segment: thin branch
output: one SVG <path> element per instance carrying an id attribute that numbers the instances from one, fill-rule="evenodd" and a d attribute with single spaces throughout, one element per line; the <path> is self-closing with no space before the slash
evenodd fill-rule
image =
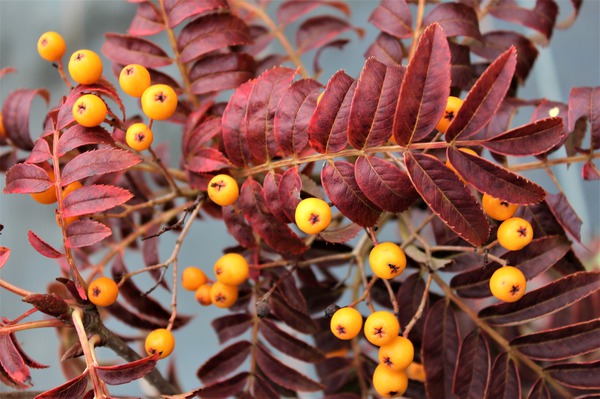
<path id="1" fill-rule="evenodd" d="M 410 332 L 414 326 L 422 316 L 429 294 L 430 285 L 432 280 L 432 273 L 428 273 L 425 289 L 418 307 L 414 315 L 409 322 L 405 328 L 403 333 L 403 337 L 407 338 Z"/>

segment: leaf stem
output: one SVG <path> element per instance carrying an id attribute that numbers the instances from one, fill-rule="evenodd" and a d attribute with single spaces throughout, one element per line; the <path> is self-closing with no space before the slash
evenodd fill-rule
<path id="1" fill-rule="evenodd" d="M 10 325 L 0 326 L 0 333 L 5 334 L 14 333 L 20 331 L 30 330 L 40 328 L 55 328 L 68 326 L 64 322 L 57 319 L 45 319 L 43 320 L 35 321 L 18 324 Z"/>

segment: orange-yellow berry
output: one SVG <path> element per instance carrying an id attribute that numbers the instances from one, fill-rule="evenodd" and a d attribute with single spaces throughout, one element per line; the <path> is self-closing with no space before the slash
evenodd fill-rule
<path id="1" fill-rule="evenodd" d="M 203 306 L 207 306 L 212 304 L 211 293 L 211 284 L 206 283 L 197 288 L 195 295 L 196 300 Z"/>
<path id="2" fill-rule="evenodd" d="M 381 364 L 376 367 L 373 376 L 373 386 L 375 390 L 381 397 L 390 398 L 401 396 L 405 393 L 408 387 L 408 375 L 403 371 L 396 371 L 389 368 L 382 364 Z"/>
<path id="3" fill-rule="evenodd" d="M 147 117 L 156 120 L 164 120 L 169 118 L 174 114 L 177 107 L 178 101 L 176 93 L 170 86 L 163 84 L 154 84 L 145 89 L 141 96 L 141 102 L 142 110 Z"/>
<path id="4" fill-rule="evenodd" d="M 226 285 L 220 282 L 221 281 L 216 281 L 211 287 L 210 294 L 211 302 L 216 306 L 222 308 L 227 308 L 232 306 L 236 301 L 238 297 L 238 290 L 237 286 Z"/>
<path id="5" fill-rule="evenodd" d="M 0 137 L 4 139 L 5 137 L 6 139 L 6 133 L 5 128 L 3 122 L 3 117 L 1 111 L 0 113 Z"/>
<path id="6" fill-rule="evenodd" d="M 94 304 L 98 306 L 103 306 L 103 307 L 112 305 L 116 300 L 118 296 L 119 291 L 118 286 L 115 281 L 107 277 L 99 277 L 90 283 L 87 293 L 89 300 Z"/>
<path id="7" fill-rule="evenodd" d="M 68 65 L 68 70 L 71 77 L 75 82 L 86 85 L 90 85 L 96 83 L 102 76 L 103 67 L 101 59 L 95 52 L 85 49 L 74 52 L 71 56 Z"/>
<path id="8" fill-rule="evenodd" d="M 414 362 L 410 364 L 406 370 L 406 373 L 409 379 L 415 380 L 418 381 L 425 382 L 426 376 L 425 372 L 424 367 L 422 364 Z"/>
<path id="9" fill-rule="evenodd" d="M 203 270 L 196 267 L 191 266 L 184 269 L 181 279 L 183 288 L 190 291 L 195 291 L 201 286 L 207 283 L 207 277 Z"/>
<path id="10" fill-rule="evenodd" d="M 364 333 L 368 341 L 377 346 L 381 346 L 391 342 L 394 338 L 398 336 L 400 328 L 399 322 L 396 317 L 391 312 L 385 311 L 377 311 L 368 316 L 364 325 Z"/>
<path id="11" fill-rule="evenodd" d="M 495 198 L 487 194 L 484 194 L 481 203 L 483 208 L 487 215 L 494 219 L 499 221 L 503 221 L 511 217 L 515 214 L 518 209 L 518 205 L 507 202 L 500 199 Z"/>
<path id="12" fill-rule="evenodd" d="M 297 206 L 295 212 L 295 222 L 299 229 L 305 233 L 310 234 L 317 234 L 326 229 L 330 224 L 332 216 L 331 210 L 328 204 L 324 201 L 318 198 L 305 198 Z"/>
<path id="13" fill-rule="evenodd" d="M 520 299 L 525 294 L 526 288 L 526 279 L 522 271 L 515 267 L 511 266 L 503 266 L 496 270 L 490 279 L 489 284 L 490 290 L 494 297 L 505 302 L 514 302 Z"/>
<path id="14" fill-rule="evenodd" d="M 330 328 L 333 334 L 338 338 L 344 340 L 348 340 L 352 339 L 358 335 L 362 327 L 363 321 L 362 316 L 359 311 L 351 307 L 344 307 L 337 310 L 333 315 L 330 321 Z"/>
<path id="15" fill-rule="evenodd" d="M 226 285 L 235 286 L 239 285 L 245 281 L 249 275 L 249 267 L 248 263 L 244 257 L 237 253 L 227 253 L 217 260 L 214 265 L 214 273 L 218 281 Z"/>
<path id="16" fill-rule="evenodd" d="M 516 217 L 507 219 L 501 223 L 498 229 L 497 234 L 498 241 L 501 246 L 510 251 L 520 250 L 529 244 L 533 238 L 533 230 L 531 224 L 522 218 Z"/>
<path id="17" fill-rule="evenodd" d="M 401 336 L 397 336 L 388 343 L 379 347 L 378 358 L 379 362 L 392 370 L 401 371 L 406 369 L 412 362 L 414 358 L 414 346 L 410 340 Z"/>
<path id="18" fill-rule="evenodd" d="M 146 124 L 142 123 L 135 123 L 130 125 L 126 133 L 126 142 L 129 147 L 137 151 L 142 151 L 146 150 L 151 147 L 153 140 L 153 132 Z"/>
<path id="19" fill-rule="evenodd" d="M 44 191 L 36 193 L 30 193 L 31 197 L 37 202 L 42 204 L 46 204 L 46 205 L 54 203 L 57 201 L 56 190 L 54 184 Z M 54 182 L 54 171 L 48 171 L 48 175 L 51 181 Z"/>
<path id="20" fill-rule="evenodd" d="M 78 181 L 74 181 L 66 186 L 63 190 L 62 193 L 63 198 L 64 198 L 70 193 L 74 191 L 83 187 L 83 185 Z"/>
<path id="21" fill-rule="evenodd" d="M 392 242 L 384 242 L 378 244 L 370 251 L 369 258 L 369 264 L 374 274 L 383 279 L 391 279 L 401 274 L 405 269 L 407 260 L 403 250 L 399 246 Z"/>
<path id="22" fill-rule="evenodd" d="M 151 356 L 157 354 L 159 354 L 160 359 L 164 358 L 168 356 L 173 352 L 175 345 L 175 340 L 173 334 L 169 330 L 162 328 L 154 330 L 148 334 L 145 340 L 145 350 L 147 354 Z"/>
<path id="23" fill-rule="evenodd" d="M 72 113 L 75 120 L 81 125 L 87 127 L 94 127 L 99 125 L 105 120 L 107 113 L 107 107 L 104 101 L 96 95 L 92 94 L 84 94 L 76 100 L 72 108 Z"/>
<path id="24" fill-rule="evenodd" d="M 122 90 L 127 94 L 133 97 L 141 97 L 145 89 L 149 87 L 151 83 L 151 79 L 149 71 L 144 66 L 137 64 L 131 64 L 124 67 L 121 71 L 119 77 L 119 83 Z"/>
<path id="25" fill-rule="evenodd" d="M 239 196 L 239 188 L 237 183 L 234 178 L 229 175 L 223 174 L 218 174 L 209 181 L 207 189 L 207 193 L 210 199 L 215 203 L 221 206 L 228 206 L 233 204 Z"/>
<path id="26" fill-rule="evenodd" d="M 66 50 L 66 46 L 65 42 L 63 38 L 59 33 L 50 31 L 42 34 L 39 39 L 37 43 L 37 50 L 40 56 L 47 61 L 54 62 L 60 59 L 64 54 Z"/>
<path id="27" fill-rule="evenodd" d="M 463 103 L 463 100 L 457 97 L 449 96 L 445 109 L 444 113 L 442 117 L 437 124 L 436 127 L 437 130 L 445 134 L 447 130 L 451 122 L 452 122 Z"/>

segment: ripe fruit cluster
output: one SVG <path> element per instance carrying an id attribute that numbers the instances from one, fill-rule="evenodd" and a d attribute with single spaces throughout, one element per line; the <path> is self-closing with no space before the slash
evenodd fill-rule
<path id="1" fill-rule="evenodd" d="M 298 228 L 306 234 L 318 234 L 327 228 L 331 222 L 332 215 L 330 207 L 324 200 L 317 198 L 306 198 L 299 202 L 295 211 L 295 221 Z"/>
<path id="2" fill-rule="evenodd" d="M 214 272 L 216 279 L 214 282 L 210 281 L 202 270 L 196 267 L 189 267 L 184 270 L 182 276 L 182 285 L 184 289 L 195 292 L 196 299 L 201 305 L 206 306 L 213 304 L 218 307 L 223 308 L 231 307 L 236 301 L 238 297 L 238 286 L 247 280 L 249 273 L 249 266 L 247 261 L 242 255 L 235 253 L 228 253 L 219 258 L 214 265 Z"/>

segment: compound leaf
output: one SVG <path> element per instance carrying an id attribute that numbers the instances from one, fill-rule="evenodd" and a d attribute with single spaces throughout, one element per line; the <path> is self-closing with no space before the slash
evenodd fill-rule
<path id="1" fill-rule="evenodd" d="M 105 33 L 106 40 L 102 46 L 102 52 L 113 62 L 124 65 L 139 63 L 148 68 L 156 68 L 172 64 L 174 62 L 163 49 L 150 40 L 125 34 L 111 33 Z"/>
<path id="2" fill-rule="evenodd" d="M 128 190 L 115 186 L 103 185 L 86 185 L 68 194 L 63 200 L 63 205 L 62 218 L 70 217 L 96 213 L 108 210 L 125 203 L 134 197 Z"/>
<path id="3" fill-rule="evenodd" d="M 205 362 L 196 372 L 197 377 L 205 384 L 210 384 L 223 379 L 226 376 L 237 369 L 245 360 L 250 354 L 252 349 L 252 345 L 249 341 L 240 341 L 224 348 Z"/>
<path id="4" fill-rule="evenodd" d="M 100 150 L 89 151 L 78 155 L 65 165 L 62 172 L 61 179 L 61 185 L 65 186 L 75 181 L 81 180 L 87 177 L 122 171 L 131 167 L 141 162 L 141 159 L 129 151 L 118 149 L 98 149 Z"/>

